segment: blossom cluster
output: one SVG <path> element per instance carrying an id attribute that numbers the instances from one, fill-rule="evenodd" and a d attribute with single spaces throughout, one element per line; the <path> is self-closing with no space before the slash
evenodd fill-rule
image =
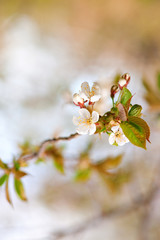
<path id="1" fill-rule="evenodd" d="M 94 106 L 95 102 L 98 102 L 101 98 L 101 91 L 100 86 L 95 81 L 90 89 L 88 82 L 83 82 L 81 85 L 81 90 L 73 95 L 73 103 L 80 108 L 79 111 L 79 116 L 74 116 L 73 118 L 73 122 L 75 126 L 76 124 L 76 130 L 78 134 L 87 134 L 91 135 L 93 134 L 105 132 L 105 133 L 109 134 L 109 143 L 112 145 L 117 145 L 121 146 L 128 142 L 129 142 L 128 138 L 125 136 L 120 126 L 120 122 L 121 122 L 120 118 L 111 112 L 111 111 L 106 113 L 102 116 L 100 116 L 98 112 L 94 110 Z M 113 85 L 111 89 L 111 97 L 113 101 L 115 95 L 120 89 L 120 91 L 125 87 L 128 85 L 130 78 L 129 74 L 126 74 L 122 76 L 117 85 Z M 115 105 L 114 100 L 113 102 L 113 111 Z"/>
<path id="2" fill-rule="evenodd" d="M 78 95 L 77 93 L 73 95 L 73 103 L 81 108 L 79 111 L 80 116 L 76 117 L 74 115 L 73 119 L 73 123 L 77 126 L 77 129 L 76 129 L 79 134 L 87 134 L 91 135 L 95 133 L 96 131 L 96 124 L 98 121 L 99 120 L 99 116 L 98 112 L 94 111 L 93 110 L 94 103 L 100 99 L 101 98 L 100 89 L 100 88 L 97 83 L 94 83 L 91 89 L 90 88 L 88 83 L 87 82 L 83 82 L 81 86 L 81 90 Z"/>

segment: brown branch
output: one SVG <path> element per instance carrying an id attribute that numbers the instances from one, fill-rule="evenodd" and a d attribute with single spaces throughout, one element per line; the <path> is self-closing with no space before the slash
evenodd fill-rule
<path id="1" fill-rule="evenodd" d="M 101 223 L 104 219 L 108 219 L 116 217 L 125 216 L 123 215 L 131 213 L 142 207 L 144 207 L 151 203 L 154 198 L 159 190 L 159 186 L 157 185 L 156 185 L 152 187 L 152 189 L 144 196 L 145 195 L 140 195 L 135 199 L 134 203 L 125 204 L 116 208 L 110 210 L 104 211 L 95 216 L 94 216 L 90 219 L 85 221 L 81 224 L 80 225 L 71 227 L 68 229 L 61 230 L 53 233 L 53 240 L 58 240 L 68 236 L 71 236 L 82 232 L 92 227 L 96 224 L 96 226 Z"/>
<path id="2" fill-rule="evenodd" d="M 35 158 L 38 158 L 45 149 L 45 147 L 49 144 L 50 144 L 60 141 L 68 141 L 80 135 L 77 133 L 73 133 L 75 134 L 72 134 L 66 137 L 60 137 L 48 139 L 43 141 L 39 146 L 39 147 L 38 151 L 31 154 L 20 157 L 20 160 L 27 161 L 31 160 Z"/>

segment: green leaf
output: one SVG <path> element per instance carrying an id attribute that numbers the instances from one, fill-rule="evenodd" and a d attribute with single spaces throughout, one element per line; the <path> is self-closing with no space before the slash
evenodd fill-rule
<path id="1" fill-rule="evenodd" d="M 15 178 L 14 180 L 14 184 L 15 188 L 17 194 L 21 200 L 26 201 L 27 200 L 24 189 L 22 181 L 19 179 Z"/>
<path id="2" fill-rule="evenodd" d="M 105 171 L 111 169 L 113 169 L 119 166 L 122 160 L 123 155 L 119 155 L 115 157 L 109 157 L 101 162 L 100 161 L 97 165 L 97 167 Z"/>
<path id="3" fill-rule="evenodd" d="M 106 132 L 106 127 L 102 128 L 99 132 L 99 133 L 103 132 Z"/>
<path id="4" fill-rule="evenodd" d="M 150 129 L 147 123 L 145 122 L 147 121 L 145 121 L 141 118 L 133 116 L 129 116 L 128 119 L 130 121 L 135 123 L 140 126 L 144 129 L 146 135 L 146 139 L 150 142 L 149 140 L 150 134 Z"/>
<path id="5" fill-rule="evenodd" d="M 4 169 L 8 169 L 8 167 L 6 163 L 2 162 L 1 158 L 0 160 L 0 168 Z"/>
<path id="6" fill-rule="evenodd" d="M 128 138 L 131 143 L 139 147 L 146 149 L 146 134 L 144 128 L 135 123 L 130 121 L 125 121 L 127 122 L 121 122 L 121 124 L 120 125 L 123 131 L 123 132 L 127 138 Z"/>
<path id="7" fill-rule="evenodd" d="M 119 117 L 121 121 L 127 121 L 127 116 L 126 111 L 124 107 L 120 102 L 117 106 L 117 107 L 119 111 Z"/>
<path id="8" fill-rule="evenodd" d="M 36 164 L 45 163 L 45 159 L 43 158 L 38 158 L 35 163 Z"/>
<path id="9" fill-rule="evenodd" d="M 85 169 L 78 169 L 74 178 L 76 181 L 87 181 L 90 177 L 91 173 L 91 169 L 89 168 Z"/>
<path id="10" fill-rule="evenodd" d="M 132 106 L 128 114 L 130 116 L 140 117 L 141 115 L 142 107 L 140 105 L 136 104 Z"/>
<path id="11" fill-rule="evenodd" d="M 116 116 L 118 116 L 118 108 L 116 107 L 112 107 L 111 109 L 111 113 L 112 113 Z"/>
<path id="12" fill-rule="evenodd" d="M 160 92 L 160 72 L 158 72 L 157 77 L 157 83 L 158 89 Z"/>
<path id="13" fill-rule="evenodd" d="M 131 92 L 126 88 L 124 87 L 121 93 L 121 98 L 120 102 L 122 103 L 124 107 L 128 108 L 128 104 L 130 104 L 130 99 L 131 101 L 132 96 Z"/>
<path id="14" fill-rule="evenodd" d="M 111 145 L 116 146 L 118 147 L 118 144 L 115 142 Z"/>
<path id="15" fill-rule="evenodd" d="M 61 173 L 64 174 L 64 167 L 63 158 L 62 160 L 58 159 L 55 159 L 54 161 L 54 165 L 57 170 Z"/>
<path id="16" fill-rule="evenodd" d="M 115 192 L 119 193 L 119 192 L 123 186 L 131 180 L 132 176 L 131 172 L 127 171 L 125 171 L 119 170 L 117 173 L 107 176 L 104 178 L 103 179 L 105 182 L 107 186 L 110 190 L 111 191 L 113 192 L 111 193 L 117 193 Z"/>
<path id="17" fill-rule="evenodd" d="M 15 170 L 17 170 L 17 172 L 20 168 L 20 163 L 18 161 L 14 160 L 13 161 Z"/>
<path id="18" fill-rule="evenodd" d="M 0 178 L 0 186 L 2 186 L 8 178 L 8 176 L 9 175 L 5 174 Z"/>
<path id="19" fill-rule="evenodd" d="M 19 171 L 21 170 L 17 171 L 14 171 L 14 174 L 17 179 L 19 179 L 27 175 L 27 173 L 23 171 Z"/>
<path id="20" fill-rule="evenodd" d="M 5 190 L 6 198 L 10 205 L 11 204 L 12 206 L 12 203 L 9 192 L 9 184 L 8 186 L 9 180 L 9 176 L 8 179 L 6 181 Z"/>

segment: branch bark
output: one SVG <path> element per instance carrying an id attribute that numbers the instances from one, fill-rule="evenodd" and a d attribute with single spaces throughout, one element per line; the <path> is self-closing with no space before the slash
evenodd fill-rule
<path id="1" fill-rule="evenodd" d="M 73 139 L 77 137 L 78 136 L 80 135 L 77 133 L 73 133 L 75 134 L 72 134 L 66 137 L 63 137 L 53 138 L 45 140 L 40 144 L 39 149 L 38 151 L 33 153 L 29 155 L 26 155 L 19 158 L 24 161 L 28 161 L 34 159 L 34 158 L 38 158 L 40 155 L 45 149 L 48 144 L 50 144 L 60 141 L 68 141 Z"/>

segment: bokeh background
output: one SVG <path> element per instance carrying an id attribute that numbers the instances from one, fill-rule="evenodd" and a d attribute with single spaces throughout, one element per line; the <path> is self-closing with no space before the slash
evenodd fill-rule
<path id="1" fill-rule="evenodd" d="M 0 157 L 8 163 L 19 153 L 18 144 L 28 140 L 37 145 L 46 138 L 62 135 L 68 135 L 75 132 L 75 128 L 72 123 L 72 116 L 78 112 L 72 102 L 72 94 L 77 92 L 83 81 L 93 82 L 97 80 L 105 91 L 106 97 L 106 102 L 101 108 L 102 112 L 110 108 L 109 90 L 115 75 L 129 72 L 131 76 L 130 90 L 135 94 L 133 102 L 143 105 L 144 119 L 148 121 L 151 128 L 151 144 L 147 146 L 147 151 L 142 150 L 128 144 L 122 147 L 109 146 L 107 137 L 92 137 L 95 143 L 90 155 L 93 161 L 109 156 L 115 156 L 124 153 L 121 169 L 129 169 L 133 178 L 120 189 L 109 189 L 96 175 L 84 183 L 74 183 L 73 178 L 74 173 L 73 167 L 77 157 L 86 147 L 91 138 L 84 136 L 64 144 L 66 161 L 66 172 L 63 177 L 55 170 L 51 162 L 38 165 L 32 164 L 26 169 L 30 175 L 24 178 L 24 183 L 28 199 L 27 203 L 21 202 L 15 195 L 11 181 L 10 187 L 14 208 L 6 202 L 3 186 L 0 190 L 0 240 L 47 240 L 54 239 L 54 233 L 58 230 L 71 229 L 96 215 L 104 208 L 112 208 L 126 202 L 132 202 L 139 192 L 143 194 L 151 186 L 153 181 L 159 174 L 160 150 L 159 152 L 160 129 L 159 117 L 160 111 L 160 93 L 157 89 L 157 73 L 160 69 L 160 0 L 130 0 L 126 1 L 106 0 L 59 0 L 0 0 L 0 138 Z M 64 239 L 104 240 L 108 239 L 129 240 L 141 239 L 148 240 L 160 240 L 160 216 L 159 209 L 160 205 L 159 194 L 150 205 L 142 209 L 118 218 L 100 220 L 94 225 L 74 235 L 65 236 Z M 145 78 L 147 84 L 147 90 L 141 81 Z"/>

